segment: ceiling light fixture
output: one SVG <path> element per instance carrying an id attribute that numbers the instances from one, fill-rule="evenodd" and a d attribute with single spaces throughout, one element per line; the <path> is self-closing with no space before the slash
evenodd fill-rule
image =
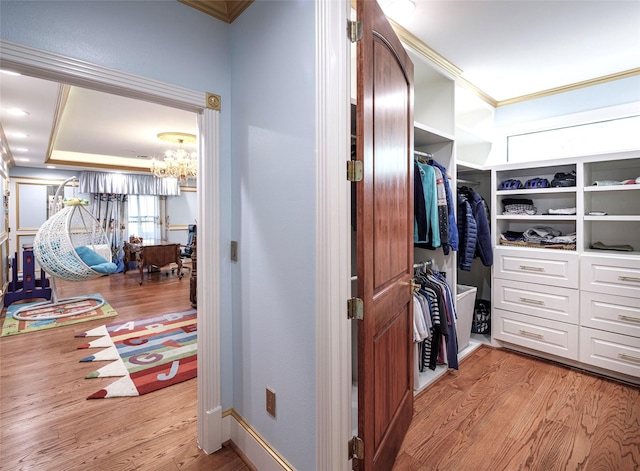
<path id="1" fill-rule="evenodd" d="M 177 132 L 164 132 L 157 135 L 160 140 L 178 144 L 179 148 L 176 150 L 166 150 L 164 159 L 160 160 L 152 157 L 150 171 L 158 178 L 162 178 L 171 177 L 183 182 L 191 178 L 196 178 L 197 174 L 197 154 L 188 152 L 182 148 L 183 144 L 196 144 L 196 136 L 192 134 Z"/>
<path id="2" fill-rule="evenodd" d="M 391 1 L 383 2 L 381 5 L 384 12 L 388 17 L 393 18 L 397 20 L 403 20 L 408 18 L 412 15 L 415 10 L 415 3 L 411 0 L 389 0 Z"/>
<path id="3" fill-rule="evenodd" d="M 26 111 L 14 108 L 12 109 L 8 109 L 7 112 L 12 115 L 17 116 L 26 116 L 30 114 Z"/>

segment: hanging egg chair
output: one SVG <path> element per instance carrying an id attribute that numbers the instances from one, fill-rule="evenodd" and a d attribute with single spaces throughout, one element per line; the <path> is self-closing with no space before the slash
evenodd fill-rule
<path id="1" fill-rule="evenodd" d="M 88 201 L 81 198 L 63 198 L 63 208 L 51 216 L 39 229 L 34 239 L 33 250 L 35 258 L 40 266 L 52 279 L 52 300 L 28 305 L 14 312 L 13 317 L 19 320 L 47 320 L 73 316 L 99 308 L 105 304 L 104 298 L 91 295 L 58 299 L 56 291 L 55 280 L 60 279 L 68 281 L 82 281 L 94 279 L 115 272 L 117 266 L 111 262 L 111 251 L 107 236 L 98 221 L 86 208 Z M 78 302 L 94 300 L 98 303 L 63 315 L 63 307 L 56 314 L 29 316 L 29 312 L 37 311 L 45 307 L 56 307 Z M 61 191 L 68 182 L 77 179 L 72 176 L 61 184 L 54 197 L 54 202 L 57 202 Z"/>

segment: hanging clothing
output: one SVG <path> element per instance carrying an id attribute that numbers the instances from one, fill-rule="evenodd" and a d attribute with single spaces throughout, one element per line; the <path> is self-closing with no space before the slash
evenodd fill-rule
<path id="1" fill-rule="evenodd" d="M 463 195 L 458 194 L 458 217 L 457 222 L 460 241 L 460 245 L 458 253 L 458 268 L 464 271 L 470 271 L 476 250 L 477 242 L 477 226 L 470 203 Z"/>
<path id="2" fill-rule="evenodd" d="M 443 275 L 418 271 L 415 276 L 421 287 L 418 292 L 414 294 L 414 339 L 416 343 L 418 364 L 418 371 L 422 372 L 428 369 L 434 370 L 438 364 L 447 364 L 449 368 L 458 369 L 457 346 L 457 338 L 455 325 L 457 317 L 451 289 Z M 421 330 L 427 327 L 427 333 Z"/>
<path id="3" fill-rule="evenodd" d="M 434 169 L 436 176 L 437 204 L 438 208 L 438 220 L 440 240 L 442 247 L 449 247 L 448 238 L 449 231 L 448 226 L 448 215 L 447 202 L 443 176 L 442 172 L 439 168 L 434 166 Z"/>
<path id="4" fill-rule="evenodd" d="M 493 263 L 493 252 L 491 242 L 491 237 L 489 221 L 486 209 L 488 206 L 481 196 L 470 188 L 466 187 L 461 187 L 458 194 L 468 202 L 474 219 L 476 224 L 477 234 L 477 242 L 475 248 L 475 257 L 479 257 L 484 266 L 491 266 Z M 460 199 L 459 201 L 459 209 L 460 207 Z M 465 245 L 466 249 L 469 246 Z"/>
<path id="5" fill-rule="evenodd" d="M 453 197 L 453 193 L 451 189 L 450 182 L 448 177 L 446 168 L 433 159 L 431 159 L 430 163 L 441 171 L 443 176 L 445 193 L 446 195 L 448 218 L 448 243 L 442 245 L 444 254 L 448 256 L 449 250 L 458 251 L 459 247 L 459 236 L 456 222 L 455 209 Z"/>
<path id="6" fill-rule="evenodd" d="M 416 162 L 420 174 L 425 203 L 425 212 L 420 214 L 416 213 L 414 208 L 415 219 L 414 230 L 414 242 L 419 243 L 427 243 L 434 247 L 440 247 L 440 235 L 438 215 L 438 197 L 436 183 L 436 175 L 433 167 L 424 163 Z M 426 233 L 418 233 L 418 227 L 426 228 Z M 418 222 L 419 218 L 423 220 Z"/>

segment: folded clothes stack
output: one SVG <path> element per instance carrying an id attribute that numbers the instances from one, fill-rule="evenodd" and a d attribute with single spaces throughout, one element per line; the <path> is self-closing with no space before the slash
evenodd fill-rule
<path id="1" fill-rule="evenodd" d="M 578 212 L 577 211 L 575 207 L 570 207 L 572 208 L 565 208 L 551 209 L 551 207 L 548 211 L 548 214 L 553 215 L 574 215 Z"/>
<path id="2" fill-rule="evenodd" d="M 633 179 L 627 179 L 619 181 L 615 180 L 597 180 L 593 182 L 593 186 L 608 186 L 625 185 L 640 184 L 640 177 Z"/>
<path id="3" fill-rule="evenodd" d="M 502 200 L 503 208 L 504 208 L 503 215 L 535 215 L 537 212 L 537 208 L 533 205 L 533 201 L 529 199 L 507 198 Z"/>

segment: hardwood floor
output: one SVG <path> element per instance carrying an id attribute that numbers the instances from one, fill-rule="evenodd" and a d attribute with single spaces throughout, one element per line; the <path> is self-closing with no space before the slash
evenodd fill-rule
<path id="1" fill-rule="evenodd" d="M 463 360 L 459 372 L 451 371 L 415 398 L 414 417 L 393 470 L 474 470 L 589 470 L 628 471 L 640 469 L 640 389 L 514 353 L 485 347 Z M 242 471 L 251 469 L 229 446 L 209 456 L 199 450 L 196 443 L 196 379 L 139 397 L 87 400 L 87 396 L 113 380 L 107 379 L 83 379 L 96 365 L 78 362 L 87 353 L 75 347 L 84 341 L 74 338 L 74 334 L 113 321 L 112 318 L 0 339 L 0 468 L 4 471 L 27 470 L 31 471 L 202 470 Z M 117 311 L 120 320 L 190 308 L 188 274 L 180 281 L 175 275 L 151 274 L 151 279 L 139 287 L 136 270 L 87 282 L 59 283 L 59 297 L 100 292 Z"/>
<path id="2" fill-rule="evenodd" d="M 156 471 L 185 470 L 189 471 L 206 470 L 242 471 L 250 469 L 229 446 L 216 453 L 207 455 L 198 449 L 196 441 L 196 380 L 190 380 L 140 397 L 85 400 L 90 394 L 113 381 L 108 378 L 84 379 L 85 375 L 97 368 L 95 364 L 78 362 L 88 351 L 75 348 L 84 340 L 73 338 L 75 334 L 107 323 L 190 308 L 189 295 L 189 271 L 181 281 L 175 275 L 165 276 L 167 268 L 161 273 L 152 273 L 149 280 L 140 287 L 138 271 L 112 275 L 88 282 L 58 282 L 58 296 L 63 297 L 100 292 L 118 313 L 118 317 L 88 322 L 36 332 L 0 338 L 0 469 L 6 471 L 25 470 L 62 471 L 143 470 Z"/>
<path id="3" fill-rule="evenodd" d="M 394 466 L 393 471 L 410 470 L 498 471 L 503 470 L 585 470 L 630 471 L 640 469 L 640 389 L 515 353 L 486 347 L 482 347 L 461 363 L 459 372 L 451 371 L 415 398 L 413 421 Z"/>

